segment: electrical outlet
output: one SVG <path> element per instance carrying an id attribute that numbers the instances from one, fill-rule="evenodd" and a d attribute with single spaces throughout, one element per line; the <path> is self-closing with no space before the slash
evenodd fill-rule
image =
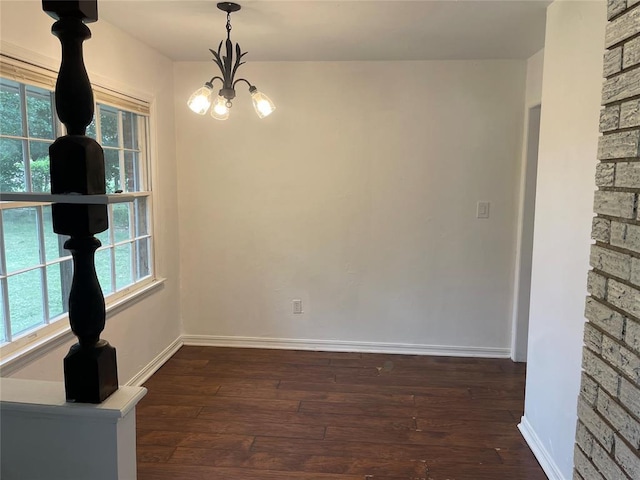
<path id="1" fill-rule="evenodd" d="M 294 299 L 292 302 L 293 310 L 293 314 L 301 314 L 303 313 L 302 304 L 302 300 L 298 299 Z"/>

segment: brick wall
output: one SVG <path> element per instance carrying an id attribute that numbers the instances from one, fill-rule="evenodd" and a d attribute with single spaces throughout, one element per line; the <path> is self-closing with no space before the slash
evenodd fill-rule
<path id="1" fill-rule="evenodd" d="M 608 0 L 608 21 L 605 38 L 603 104 L 600 122 L 601 137 L 599 142 L 594 209 L 597 215 L 593 221 L 592 236 L 596 243 L 591 248 L 590 263 L 593 269 L 588 273 L 588 297 L 586 301 L 582 382 L 578 406 L 578 420 L 576 436 L 574 480 L 640 480 L 640 322 L 640 209 L 638 205 L 640 193 L 640 0 Z"/>

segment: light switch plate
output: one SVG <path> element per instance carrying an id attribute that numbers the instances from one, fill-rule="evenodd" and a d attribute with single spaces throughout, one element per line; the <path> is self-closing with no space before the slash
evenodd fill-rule
<path id="1" fill-rule="evenodd" d="M 486 201 L 478 201 L 477 206 L 477 218 L 482 219 L 486 219 L 490 217 L 490 202 Z"/>

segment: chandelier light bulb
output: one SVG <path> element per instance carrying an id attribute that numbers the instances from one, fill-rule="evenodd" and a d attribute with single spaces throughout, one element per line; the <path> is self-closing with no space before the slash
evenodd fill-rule
<path id="1" fill-rule="evenodd" d="M 230 102 L 223 97 L 219 95 L 215 100 L 212 107 L 211 112 L 212 117 L 218 120 L 224 120 L 228 119 L 229 115 L 229 107 Z"/>
<path id="2" fill-rule="evenodd" d="M 188 101 L 188 105 L 191 110 L 196 113 L 200 115 L 205 115 L 211 104 L 211 100 L 210 100 L 212 88 L 207 85 L 205 85 L 194 92 L 190 97 Z"/>
<path id="3" fill-rule="evenodd" d="M 259 118 L 263 118 L 271 114 L 275 110 L 275 106 L 273 102 L 264 94 L 253 87 L 250 90 L 255 110 Z"/>

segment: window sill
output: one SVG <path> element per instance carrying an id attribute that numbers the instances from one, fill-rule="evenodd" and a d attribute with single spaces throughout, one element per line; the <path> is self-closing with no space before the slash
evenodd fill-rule
<path id="1" fill-rule="evenodd" d="M 44 333 L 40 338 L 36 335 L 31 342 L 5 355 L 0 358 L 0 377 L 6 377 L 19 370 L 63 344 L 74 339 L 68 321 L 68 315 L 53 324 L 59 327 L 52 332 Z M 109 302 L 106 308 L 106 318 L 108 319 L 163 287 L 166 278 L 155 278 L 147 283 L 140 285 L 132 285 L 129 292 L 126 288 L 119 296 Z M 26 336 L 28 338 L 38 332 Z"/>

